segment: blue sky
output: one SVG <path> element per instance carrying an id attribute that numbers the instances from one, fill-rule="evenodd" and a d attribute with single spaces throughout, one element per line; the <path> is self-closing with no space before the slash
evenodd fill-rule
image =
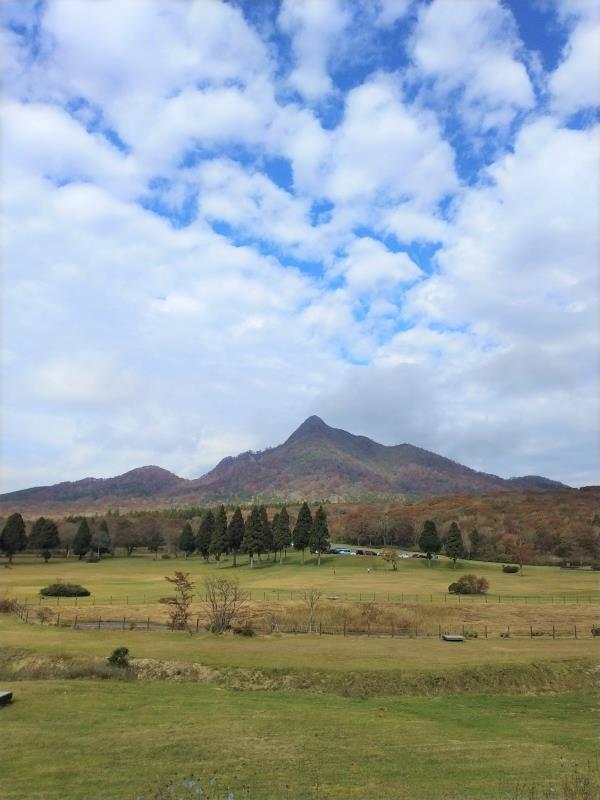
<path id="1" fill-rule="evenodd" d="M 411 442 L 501 476 L 538 473 L 576 485 L 598 483 L 598 389 L 597 358 L 599 7 L 593 0 L 295 0 L 248 2 L 130 0 L 26 2 L 4 2 L 3 183 L 3 490 L 92 476 L 110 476 L 142 464 L 156 463 L 187 477 L 199 476 L 226 455 L 280 443 L 308 414 L 319 413 L 328 423 L 390 443 Z"/>

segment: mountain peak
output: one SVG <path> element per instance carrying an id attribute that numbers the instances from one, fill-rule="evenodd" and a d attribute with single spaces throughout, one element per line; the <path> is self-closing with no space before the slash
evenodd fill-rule
<path id="1" fill-rule="evenodd" d="M 317 434 L 321 434 L 325 433 L 331 429 L 318 415 L 310 415 L 291 435 L 287 441 L 293 441 Z"/>

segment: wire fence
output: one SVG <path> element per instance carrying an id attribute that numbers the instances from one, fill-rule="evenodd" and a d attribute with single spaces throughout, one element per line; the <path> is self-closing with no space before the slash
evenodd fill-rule
<path id="1" fill-rule="evenodd" d="M 406 603 L 454 604 L 477 603 L 481 604 L 564 605 L 570 604 L 583 605 L 600 603 L 600 594 L 530 595 L 424 593 L 362 592 L 322 593 L 322 599 L 334 602 Z M 22 601 L 25 606 L 47 604 L 62 605 L 73 605 L 77 607 L 98 606 L 148 605 L 158 603 L 160 598 L 150 595 L 97 595 L 93 594 L 87 597 L 47 597 L 39 595 L 32 598 L 26 597 Z M 306 600 L 307 591 L 301 590 L 263 589 L 251 589 L 246 591 L 249 600 L 253 602 L 272 602 L 301 601 Z M 206 596 L 201 592 L 197 594 L 198 601 L 206 601 Z"/>
<path id="2" fill-rule="evenodd" d="M 467 639 L 513 638 L 576 639 L 588 639 L 600 636 L 600 628 L 596 626 L 589 628 L 584 625 L 545 622 L 543 626 L 535 625 L 515 626 L 498 624 L 441 623 L 423 626 L 402 624 L 377 620 L 365 620 L 363 624 L 345 621 L 335 624 L 316 620 L 312 622 L 286 622 L 273 617 L 269 619 L 254 619 L 232 629 L 241 635 L 268 634 L 312 634 L 323 636 L 398 638 L 411 639 L 426 638 L 441 638 L 445 635 L 460 635 Z M 13 611 L 25 623 L 80 629 L 103 630 L 133 630 L 160 631 L 175 630 L 168 623 L 147 617 L 142 619 L 136 617 L 118 616 L 90 618 L 48 609 L 16 604 Z M 208 631 L 208 619 L 203 615 L 196 614 L 190 617 L 188 632 L 199 633 Z"/>

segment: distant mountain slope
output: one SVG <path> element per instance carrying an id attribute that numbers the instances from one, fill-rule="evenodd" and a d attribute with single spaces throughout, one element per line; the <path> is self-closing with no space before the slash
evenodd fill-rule
<path id="1" fill-rule="evenodd" d="M 105 497 L 144 497 L 163 496 L 176 487 L 186 485 L 187 481 L 168 471 L 156 466 L 143 466 L 129 471 L 117 477 L 102 479 L 88 477 L 74 482 L 63 482 L 50 486 L 28 488 L 0 495 L 0 501 L 4 502 L 8 500 L 26 502 L 33 500 L 43 502 L 47 501 L 54 502 L 98 499 Z"/>
<path id="2" fill-rule="evenodd" d="M 334 498 L 345 499 L 383 496 L 472 495 L 508 491 L 540 491 L 568 488 L 563 484 L 537 476 L 507 479 L 474 470 L 431 452 L 409 444 L 386 446 L 365 437 L 330 427 L 317 416 L 310 416 L 282 445 L 260 452 L 248 452 L 224 459 L 201 479 L 187 480 L 157 466 L 142 467 L 110 479 L 87 478 L 46 487 L 36 487 L 0 495 L 0 503 L 4 508 L 17 505 L 64 504 L 82 501 L 150 499 L 184 503 L 218 499 L 284 498 L 288 500 Z"/>

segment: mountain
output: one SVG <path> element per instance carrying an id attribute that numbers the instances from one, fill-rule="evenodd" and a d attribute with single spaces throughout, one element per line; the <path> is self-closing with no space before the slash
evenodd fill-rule
<path id="1" fill-rule="evenodd" d="M 194 490 L 203 496 L 216 497 L 285 497 L 293 499 L 337 497 L 342 498 L 367 496 L 476 494 L 515 490 L 547 490 L 566 487 L 562 484 L 536 476 L 507 479 L 473 470 L 444 457 L 410 444 L 388 446 L 380 444 L 364 436 L 359 436 L 329 426 L 317 416 L 310 416 L 282 445 L 259 453 L 247 452 L 235 457 L 225 458 L 205 476 L 192 482 Z"/>
<path id="2" fill-rule="evenodd" d="M 317 416 L 310 416 L 282 445 L 260 452 L 246 452 L 234 457 L 226 457 L 213 469 L 201 478 L 189 481 L 156 466 L 143 467 L 109 479 L 86 478 L 80 481 L 60 483 L 50 487 L 36 487 L 0 495 L 0 505 L 58 503 L 139 500 L 162 501 L 166 504 L 187 503 L 220 499 L 251 499 L 258 496 L 267 499 L 342 499 L 401 496 L 468 495 L 512 491 L 545 491 L 569 487 L 539 476 L 504 479 L 497 476 L 476 471 L 451 460 L 410 444 L 387 446 L 330 426 Z"/>
<path id="3" fill-rule="evenodd" d="M 62 482 L 51 486 L 33 487 L 0 495 L 0 502 L 12 501 L 21 502 L 66 502 L 107 498 L 152 497 L 165 495 L 180 485 L 189 483 L 173 473 L 156 466 L 143 466 L 129 471 L 117 477 L 102 479 L 89 477 L 73 482 Z"/>

